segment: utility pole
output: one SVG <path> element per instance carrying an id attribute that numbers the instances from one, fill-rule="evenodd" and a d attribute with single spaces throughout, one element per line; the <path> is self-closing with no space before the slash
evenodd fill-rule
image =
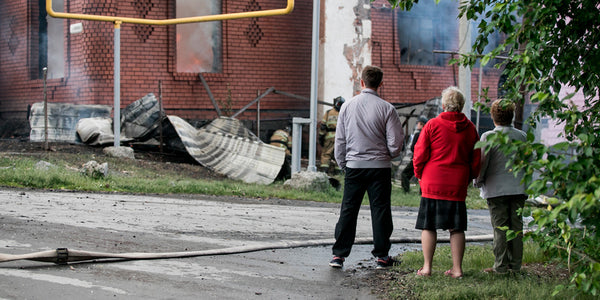
<path id="1" fill-rule="evenodd" d="M 317 122 L 318 83 L 319 45 L 320 0 L 313 0 L 313 13 L 312 36 L 311 70 L 310 111 L 309 154 L 309 159 L 307 169 L 307 171 L 316 172 L 316 144 Z"/>

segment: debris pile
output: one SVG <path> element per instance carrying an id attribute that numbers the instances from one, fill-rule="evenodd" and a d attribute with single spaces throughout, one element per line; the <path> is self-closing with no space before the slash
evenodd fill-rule
<path id="1" fill-rule="evenodd" d="M 201 165 L 227 177 L 249 183 L 269 184 L 273 182 L 282 167 L 285 157 L 285 150 L 266 144 L 234 118 L 220 117 L 200 128 L 196 128 L 178 116 L 165 116 L 154 94 L 150 93 L 126 107 L 121 114 L 121 124 L 120 143 L 156 145 L 160 143 L 170 150 L 187 152 Z M 103 146 L 114 142 L 113 124 L 110 118 L 110 109 L 107 114 L 105 109 L 98 106 L 83 106 L 67 104 L 54 104 L 47 119 L 52 120 L 49 125 L 49 140 L 54 141 L 77 142 L 93 145 Z M 35 103 L 35 112 L 30 120 L 32 130 L 29 140 L 40 142 L 45 140 L 45 127 L 39 124 L 45 124 L 43 112 L 40 117 L 40 109 L 44 103 Z"/>

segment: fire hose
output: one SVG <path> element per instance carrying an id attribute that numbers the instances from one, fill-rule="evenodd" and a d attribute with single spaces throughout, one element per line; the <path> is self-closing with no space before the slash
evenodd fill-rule
<path id="1" fill-rule="evenodd" d="M 321 246 L 332 245 L 334 241 L 331 239 L 321 239 L 317 240 L 297 241 L 283 241 L 258 245 L 233 247 L 207 250 L 178 252 L 146 253 L 142 252 L 120 253 L 112 253 L 89 251 L 61 248 L 25 254 L 8 254 L 0 253 L 0 263 L 18 260 L 29 260 L 43 262 L 49 262 L 57 264 L 66 264 L 71 262 L 95 261 L 104 259 L 133 260 L 141 260 L 179 258 L 206 256 L 227 255 L 269 250 Z M 465 238 L 467 242 L 484 242 L 493 240 L 493 235 L 479 235 Z M 395 244 L 402 243 L 421 243 L 420 238 L 392 238 L 391 242 Z M 354 244 L 372 244 L 373 238 L 357 238 Z M 449 238 L 439 238 L 437 242 L 449 242 Z"/>

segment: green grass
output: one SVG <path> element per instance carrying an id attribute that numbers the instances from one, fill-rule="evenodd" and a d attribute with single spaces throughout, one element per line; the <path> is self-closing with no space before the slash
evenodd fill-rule
<path id="1" fill-rule="evenodd" d="M 94 157 L 83 157 L 75 162 L 73 157 L 64 155 L 59 158 L 45 157 L 41 158 L 28 156 L 12 155 L 2 155 L 0 159 L 0 186 L 23 188 L 28 188 L 101 192 L 117 192 L 163 194 L 201 194 L 223 196 L 236 196 L 258 198 L 275 198 L 305 200 L 328 202 L 335 202 L 341 199 L 341 192 L 331 188 L 325 191 L 297 190 L 284 186 L 282 182 L 278 182 L 268 185 L 247 184 L 240 181 L 225 179 L 197 179 L 167 168 L 161 168 L 162 165 L 140 166 L 138 161 L 106 157 L 96 160 L 100 163 L 108 162 L 110 171 L 108 176 L 104 178 L 95 178 L 83 175 L 79 171 L 79 167 Z M 46 170 L 37 168 L 35 164 L 41 160 L 51 163 L 55 166 Z"/>
<path id="2" fill-rule="evenodd" d="M 281 181 L 268 185 L 248 184 L 227 179 L 210 179 L 194 178 L 195 165 L 183 165 L 175 167 L 159 162 L 148 162 L 108 157 L 96 157 L 92 154 L 84 154 L 47 153 L 42 155 L 0 154 L 0 186 L 37 189 L 160 194 L 192 194 L 262 198 L 274 198 L 339 203 L 342 198 L 342 192 L 332 188 L 322 191 L 293 189 L 285 186 Z M 429 278 L 416 277 L 415 272 L 422 264 L 422 255 L 420 251 L 408 252 L 401 255 L 402 264 L 390 271 L 399 274 L 397 280 L 389 281 L 389 293 L 385 298 L 398 299 L 542 299 L 551 297 L 555 285 L 564 284 L 566 279 L 552 275 L 524 273 L 511 276 L 494 276 L 480 272 L 493 264 L 493 256 L 490 246 L 474 246 L 469 243 L 465 255 L 464 265 L 465 277 L 459 280 L 448 278 L 442 272 L 451 267 L 451 258 L 448 246 L 439 246 L 434 259 L 434 275 Z M 410 193 L 404 193 L 399 184 L 394 183 L 392 193 L 392 205 L 403 207 L 419 207 L 420 197 L 417 186 L 413 186 Z M 80 174 L 79 167 L 89 160 L 109 163 L 110 174 L 105 178 L 94 178 Z M 486 201 L 479 197 L 479 191 L 471 186 L 466 202 L 469 209 L 487 209 Z M 526 244 L 524 263 L 540 262 L 544 263 L 548 260 L 532 244 Z M 51 162 L 55 166 L 48 169 L 40 169 L 35 166 L 40 160 Z M 573 298 L 568 294 L 559 294 L 560 298 Z M 363 204 L 369 204 L 366 196 Z M 550 270 L 558 269 L 552 266 Z"/>
<path id="3" fill-rule="evenodd" d="M 398 279 L 390 282 L 387 299 L 507 299 L 515 300 L 522 299 L 550 299 L 556 285 L 565 284 L 568 279 L 564 276 L 566 270 L 557 265 L 548 265 L 548 260 L 535 244 L 529 242 L 525 244 L 522 272 L 505 275 L 489 274 L 481 271 L 486 268 L 491 267 L 494 259 L 490 245 L 467 245 L 463 265 L 464 276 L 460 279 L 456 279 L 445 276 L 443 272 L 451 268 L 452 264 L 449 245 L 438 246 L 434 258 L 433 273 L 431 277 L 421 277 L 416 275 L 416 270 L 422 266 L 423 258 L 421 251 L 406 252 L 400 255 L 401 265 L 391 269 L 397 274 Z M 557 295 L 557 299 L 567 299 L 574 297 L 568 290 Z"/>
<path id="4" fill-rule="evenodd" d="M 276 182 L 269 185 L 248 184 L 243 182 L 226 179 L 197 179 L 167 168 L 161 168 L 161 164 L 153 164 L 141 166 L 138 161 L 108 157 L 96 158 L 92 156 L 80 155 L 47 155 L 40 157 L 21 155 L 6 155 L 0 156 L 0 185 L 9 187 L 100 192 L 116 192 L 162 194 L 201 194 L 223 196 L 234 196 L 258 198 L 275 198 L 337 203 L 341 202 L 343 192 L 336 190 L 332 187 L 323 191 L 291 189 L 280 182 Z M 413 186 L 410 193 L 404 193 L 399 185 L 393 184 L 391 204 L 395 206 L 406 207 L 418 207 L 420 200 L 417 186 Z M 95 178 L 83 175 L 79 171 L 80 166 L 91 159 L 96 159 L 99 163 L 108 162 L 110 171 L 109 176 L 102 178 Z M 467 207 L 473 209 L 484 209 L 488 207 L 478 195 L 478 190 L 470 187 L 467 202 Z M 45 170 L 34 167 L 41 159 L 51 163 L 55 166 Z M 366 195 L 364 204 L 368 204 L 368 199 Z M 343 176 L 338 176 L 338 180 L 343 180 Z"/>

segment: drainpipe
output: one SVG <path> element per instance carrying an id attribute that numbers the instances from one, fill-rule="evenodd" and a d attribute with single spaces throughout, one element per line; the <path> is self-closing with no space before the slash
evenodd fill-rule
<path id="1" fill-rule="evenodd" d="M 313 119 L 294 117 L 292 120 L 293 124 L 292 133 L 292 149 L 291 172 L 292 174 L 297 173 L 301 171 L 301 166 L 302 132 L 302 128 L 303 124 L 311 124 Z M 315 167 L 314 162 L 313 163 L 313 167 Z M 312 171 L 316 171 L 316 169 Z"/>

